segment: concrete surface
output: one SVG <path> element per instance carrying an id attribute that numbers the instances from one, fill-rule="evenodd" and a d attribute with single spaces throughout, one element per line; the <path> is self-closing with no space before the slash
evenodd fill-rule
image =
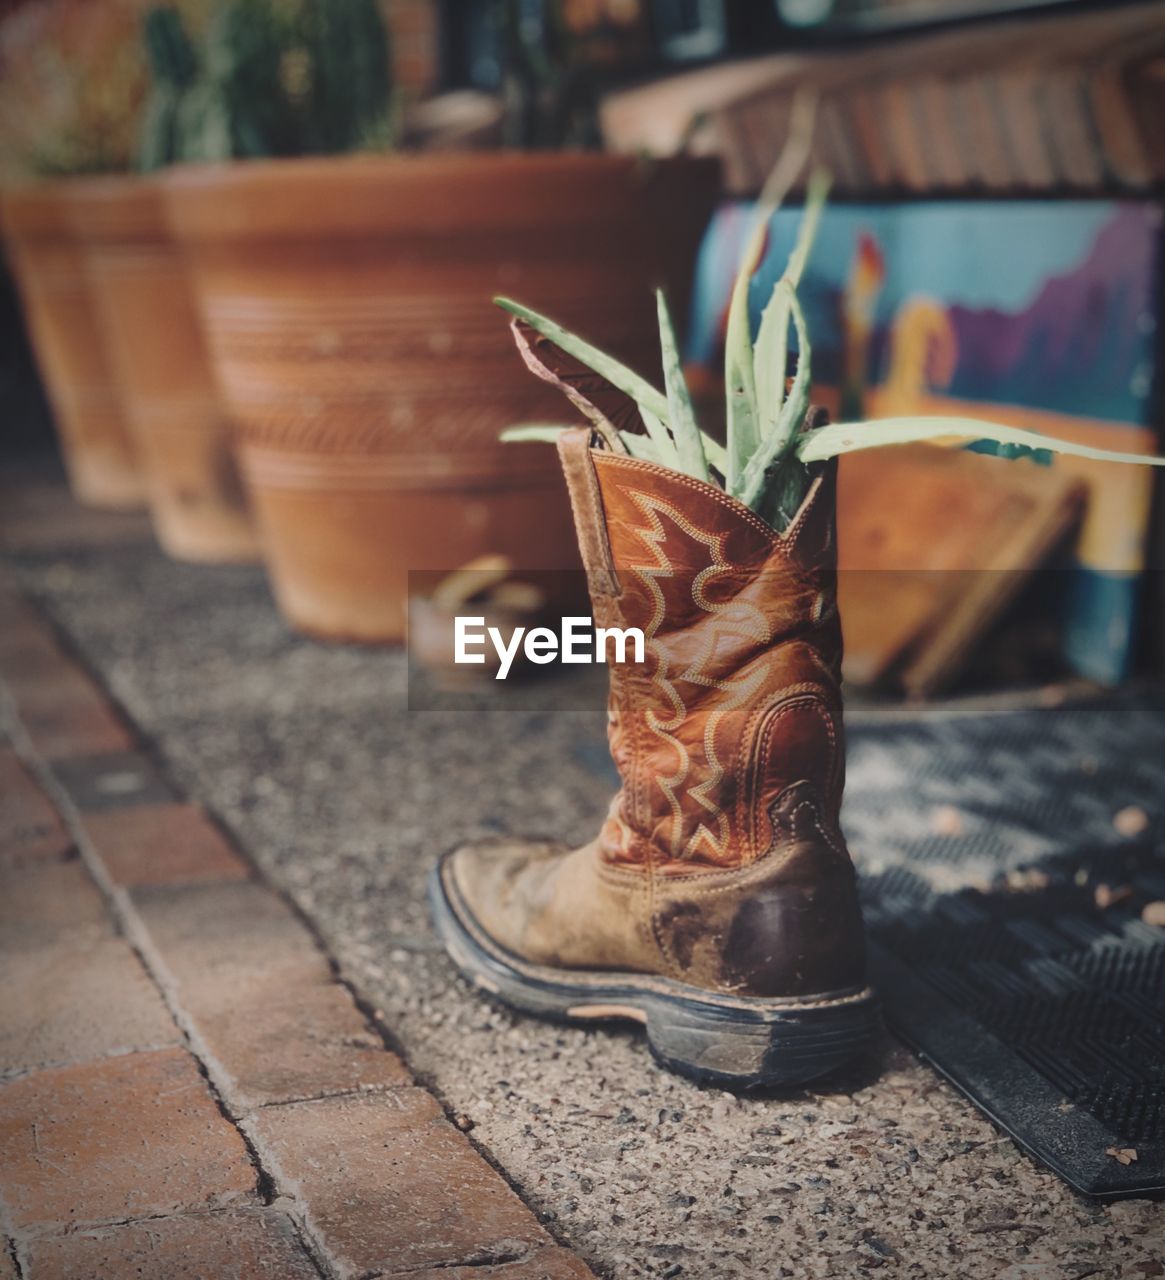
<path id="1" fill-rule="evenodd" d="M 181 567 L 142 546 L 25 559 L 23 576 L 148 737 L 186 791 L 215 810 L 314 923 L 345 974 L 393 1031 L 415 1073 L 441 1096 L 562 1240 L 611 1277 L 856 1276 L 876 1269 L 916 1277 L 1151 1277 L 1165 1275 L 1165 1206 L 1136 1201 L 1104 1208 L 1082 1200 L 1030 1161 L 927 1068 L 887 1039 L 875 1057 L 823 1091 L 742 1100 L 661 1073 L 634 1031 L 574 1031 L 511 1015 L 480 1000 L 461 982 L 434 943 L 423 898 L 425 874 L 440 851 L 465 838 L 505 829 L 582 840 L 605 812 L 609 783 L 592 763 L 603 749 L 603 712 L 407 712 L 404 667 L 402 654 L 317 645 L 290 635 L 275 614 L 260 570 Z"/>

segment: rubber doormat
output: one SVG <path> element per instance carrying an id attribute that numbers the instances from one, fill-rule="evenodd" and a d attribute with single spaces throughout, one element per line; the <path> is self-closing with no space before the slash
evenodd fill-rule
<path id="1" fill-rule="evenodd" d="M 1116 1198 L 1165 1190 L 1165 728 L 1165 699 L 1124 694 L 1101 701 L 996 714 L 851 726 L 845 827 L 862 872 L 872 968 L 890 1026 L 1006 1131 L 1071 1185 L 1090 1196 Z"/>

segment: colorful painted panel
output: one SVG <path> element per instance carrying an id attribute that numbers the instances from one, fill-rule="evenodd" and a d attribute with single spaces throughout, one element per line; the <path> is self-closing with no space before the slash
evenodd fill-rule
<path id="1" fill-rule="evenodd" d="M 916 413 L 945 413 L 990 418 L 1120 449 L 1148 452 L 1156 445 L 1150 417 L 1156 332 L 1155 298 L 1162 213 L 1156 205 L 1102 201 L 1062 202 L 921 203 L 901 206 L 834 206 L 827 210 L 800 292 L 813 339 L 815 397 L 843 420 Z M 1151 490 L 1149 470 L 1056 459 L 1089 482 L 1090 502 L 1076 555 L 1085 576 L 1075 583 L 1065 647 L 1075 668 L 1097 679 L 1116 680 L 1126 668 Z M 728 292 L 753 206 L 738 203 L 721 209 L 704 243 L 698 270 L 689 353 L 694 362 L 720 369 Z M 773 219 L 768 252 L 751 288 L 754 325 L 791 248 L 800 212 L 788 209 Z"/>

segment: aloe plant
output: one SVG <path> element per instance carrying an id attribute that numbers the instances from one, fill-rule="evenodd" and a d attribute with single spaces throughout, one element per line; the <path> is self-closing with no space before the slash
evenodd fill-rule
<path id="1" fill-rule="evenodd" d="M 810 179 L 805 209 L 790 258 L 763 311 L 756 339 L 751 337 L 748 320 L 748 289 L 763 252 L 768 222 L 797 174 L 781 165 L 761 199 L 731 297 L 726 340 L 725 379 L 728 442 L 724 446 L 699 427 L 682 373 L 673 328 L 662 292 L 657 295 L 665 392 L 548 318 L 506 297 L 494 301 L 511 315 L 518 342 L 532 370 L 566 391 L 611 447 L 705 481 L 716 483 L 779 530 L 787 528 L 806 494 L 817 466 L 831 458 L 859 450 L 939 439 L 964 440 L 980 452 L 1046 461 L 1056 452 L 1102 461 L 1165 466 L 1165 458 L 1105 450 L 994 422 L 939 416 L 893 418 L 811 427 L 806 425 L 812 362 L 810 337 L 797 292 L 825 203 L 828 181 L 819 174 Z M 591 385 L 580 382 L 579 367 L 594 374 L 631 408 L 616 422 Z M 531 423 L 504 431 L 503 441 L 555 440 L 563 426 Z M 797 339 L 796 375 L 787 380 L 790 328 Z M 554 356 L 533 353 L 529 332 L 540 335 Z M 564 368 L 563 355 L 575 363 Z"/>

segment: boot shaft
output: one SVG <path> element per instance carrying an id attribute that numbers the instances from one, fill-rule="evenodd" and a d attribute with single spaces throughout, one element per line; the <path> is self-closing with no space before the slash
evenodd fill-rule
<path id="1" fill-rule="evenodd" d="M 837 821 L 845 770 L 840 695 L 841 636 L 836 607 L 835 470 L 832 464 L 818 477 L 789 531 L 779 535 L 746 507 L 712 486 L 644 461 L 589 447 L 587 431 L 566 433 L 560 445 L 598 626 L 639 627 L 645 636 L 645 663 L 611 665 L 610 748 L 624 783 L 600 838 L 600 854 L 609 863 L 650 866 L 656 878 L 743 867 L 777 853 L 783 861 L 832 861 L 849 868 Z"/>

